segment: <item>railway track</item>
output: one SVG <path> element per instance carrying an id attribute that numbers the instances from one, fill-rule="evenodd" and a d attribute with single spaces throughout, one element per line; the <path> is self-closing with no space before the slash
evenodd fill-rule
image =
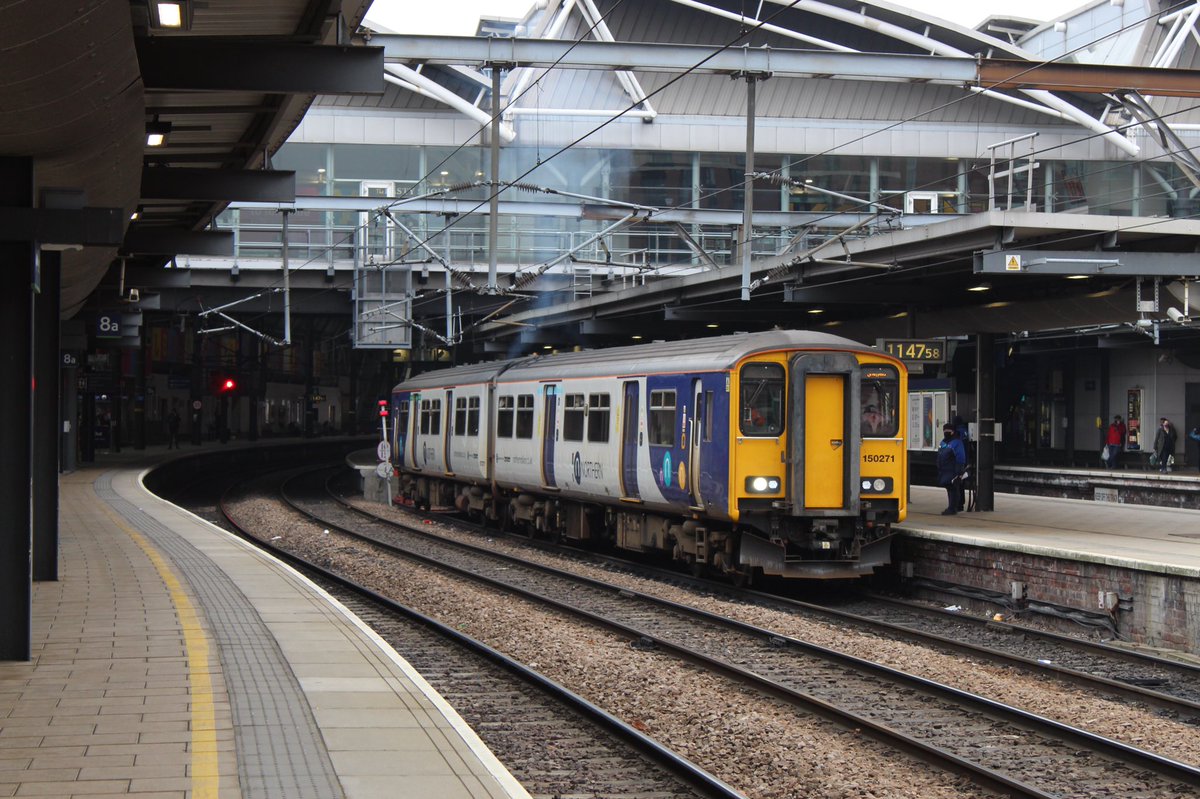
<path id="1" fill-rule="evenodd" d="M 304 500 L 302 510 L 325 524 L 356 528 L 390 547 L 400 546 L 407 556 L 422 559 L 572 613 L 740 681 L 872 733 L 894 745 L 936 760 L 945 768 L 970 771 L 979 782 L 1021 796 L 1188 796 L 1200 783 L 1200 773 L 1195 768 L 975 696 L 783 635 L 594 581 L 580 578 L 423 535 L 421 531 L 399 531 L 324 500 Z"/>
<path id="2" fill-rule="evenodd" d="M 832 604 L 799 601 L 772 594 L 736 588 L 723 584 L 609 557 L 591 556 L 639 574 L 704 591 L 728 595 L 731 599 L 823 619 L 891 639 L 905 640 L 925 646 L 1002 663 L 1089 691 L 1156 707 L 1164 718 L 1200 725 L 1200 665 L 1052 632 L 970 616 L 885 596 L 861 595 Z M 339 493 L 330 491 L 336 501 L 355 512 L 374 516 Z"/>
<path id="3" fill-rule="evenodd" d="M 569 796 L 650 796 L 662 799 L 738 799 L 741 794 L 630 726 L 527 667 L 463 633 L 378 594 L 334 572 L 275 547 L 237 520 L 224 501 L 218 503 L 225 522 L 306 572 L 370 626 L 401 655 L 455 708 L 535 799 Z"/>

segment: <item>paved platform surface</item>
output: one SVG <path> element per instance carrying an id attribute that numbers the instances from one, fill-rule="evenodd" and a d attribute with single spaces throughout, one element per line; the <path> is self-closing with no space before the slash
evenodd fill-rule
<path id="1" fill-rule="evenodd" d="M 60 483 L 60 580 L 34 584 L 32 662 L 0 662 L 0 797 L 140 797 L 144 799 L 250 799 L 395 799 L 399 797 L 486 799 L 529 796 L 461 719 L 406 662 L 335 601 L 288 566 L 145 491 L 138 480 L 142 462 L 162 459 L 166 452 L 129 452 L 101 459 L 101 466 L 62 476 Z"/>
<path id="2" fill-rule="evenodd" d="M 899 528 L 912 535 L 952 539 L 960 543 L 997 547 L 1191 577 L 1200 577 L 1200 510 L 996 493 L 993 512 L 961 512 L 952 516 L 940 516 L 947 502 L 944 488 L 913 486 L 910 494 L 909 517 Z M 1161 478 L 1175 482 L 1187 481 L 1200 490 L 1200 476 L 1172 475 Z M 1133 472 L 1129 477 L 1144 478 L 1143 473 Z"/>

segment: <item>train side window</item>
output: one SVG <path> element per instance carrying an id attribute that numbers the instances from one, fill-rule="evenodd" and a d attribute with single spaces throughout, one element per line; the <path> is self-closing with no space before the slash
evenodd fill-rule
<path id="1" fill-rule="evenodd" d="M 586 407 L 584 394 L 565 394 L 563 425 L 562 431 L 563 439 L 569 441 L 582 441 L 584 434 L 584 424 Z"/>
<path id="2" fill-rule="evenodd" d="M 590 394 L 588 400 L 587 425 L 587 441 L 592 442 L 609 442 L 610 408 L 610 394 Z"/>
<path id="3" fill-rule="evenodd" d="M 783 366 L 771 363 L 749 363 L 742 368 L 740 376 L 740 424 L 742 434 L 750 436 L 779 436 L 783 430 L 783 417 L 785 380 Z"/>
<path id="4" fill-rule="evenodd" d="M 706 391 L 704 395 L 705 401 L 702 433 L 704 442 L 712 442 L 712 433 L 714 414 L 713 407 L 715 399 L 715 392 L 711 391 Z"/>
<path id="5" fill-rule="evenodd" d="M 516 438 L 532 439 L 533 435 L 534 399 L 533 394 L 523 394 L 517 396 L 516 430 Z"/>
<path id="6" fill-rule="evenodd" d="M 427 400 L 421 400 L 420 413 L 420 433 L 423 435 L 438 435 L 440 432 L 440 400 Z"/>
<path id="7" fill-rule="evenodd" d="M 658 446 L 674 446 L 675 442 L 676 416 L 676 392 L 672 390 L 650 391 L 649 422 L 649 443 Z"/>
<path id="8" fill-rule="evenodd" d="M 430 405 L 429 424 L 429 435 L 440 435 L 441 425 L 441 399 L 429 400 Z"/>
<path id="9" fill-rule="evenodd" d="M 512 395 L 498 396 L 497 434 L 496 435 L 501 438 L 512 438 L 514 433 L 514 419 L 515 411 L 514 398 Z"/>
<path id="10" fill-rule="evenodd" d="M 899 377 L 894 367 L 883 364 L 864 364 L 861 368 L 862 379 L 860 397 L 861 424 L 860 428 L 862 437 L 879 437 L 888 438 L 895 437 L 899 431 Z"/>
<path id="11" fill-rule="evenodd" d="M 465 397 L 457 397 L 455 400 L 455 406 L 453 432 L 453 436 L 462 436 L 466 435 L 467 429 L 467 403 Z"/>
<path id="12" fill-rule="evenodd" d="M 410 404 L 408 400 L 404 400 L 400 402 L 396 421 L 397 429 L 402 436 L 409 432 L 409 424 Z"/>
<path id="13" fill-rule="evenodd" d="M 480 397 L 467 397 L 467 436 L 478 436 L 480 427 Z"/>

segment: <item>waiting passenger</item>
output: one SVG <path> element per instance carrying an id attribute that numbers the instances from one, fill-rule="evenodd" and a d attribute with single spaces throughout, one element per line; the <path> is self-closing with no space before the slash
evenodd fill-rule
<path id="1" fill-rule="evenodd" d="M 1104 464 L 1108 468 L 1116 468 L 1125 443 L 1126 429 L 1122 416 L 1118 414 L 1114 418 L 1108 429 L 1106 438 Z"/>
<path id="2" fill-rule="evenodd" d="M 965 449 L 952 423 L 945 423 L 943 427 L 943 440 L 939 446 L 936 463 L 938 484 L 947 490 L 948 505 L 941 515 L 955 515 L 963 503 L 962 475 L 965 471 L 967 461 Z"/>
<path id="3" fill-rule="evenodd" d="M 1153 453 L 1160 472 L 1165 473 L 1170 472 L 1173 465 L 1173 454 L 1177 438 L 1177 434 L 1173 425 L 1166 417 L 1161 417 L 1159 428 L 1156 434 Z"/>

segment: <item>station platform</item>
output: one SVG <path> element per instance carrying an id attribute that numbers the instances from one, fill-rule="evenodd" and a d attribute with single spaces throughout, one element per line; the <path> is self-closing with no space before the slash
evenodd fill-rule
<path id="1" fill-rule="evenodd" d="M 893 548 L 893 564 L 901 579 L 924 596 L 937 596 L 944 585 L 976 599 L 984 610 L 991 602 L 1017 610 L 1041 610 L 1067 620 L 1069 625 L 1100 623 L 1111 637 L 1132 643 L 1200 656 L 1200 509 L 1016 494 L 995 494 L 993 511 L 940 515 L 947 502 L 943 488 L 912 486 L 907 520 L 897 526 L 898 539 Z M 1200 477 L 1193 473 L 1146 476 L 1134 471 L 1128 481 L 1169 481 L 1174 494 L 1200 491 Z M 1110 473 L 1103 478 L 1114 482 L 1123 479 Z"/>
<path id="2" fill-rule="evenodd" d="M 961 512 L 951 516 L 941 516 L 947 500 L 944 488 L 912 486 L 908 519 L 899 526 L 908 535 L 927 536 L 972 544 L 1102 563 L 1113 566 L 1181 575 L 1200 579 L 1200 510 L 1014 494 L 995 494 L 993 512 Z M 1176 482 L 1187 480 L 1200 492 L 1200 476 L 1171 476 Z"/>
<path id="3" fill-rule="evenodd" d="M 146 467 L 177 454 L 160 447 L 99 456 L 96 466 L 60 476 L 60 580 L 34 583 L 32 660 L 0 663 L 0 797 L 141 797 L 145 799 L 272 797 L 279 799 L 391 799 L 398 796 L 481 799 L 529 796 L 450 706 L 393 650 L 327 594 L 282 562 L 145 490 L 139 478 Z"/>

